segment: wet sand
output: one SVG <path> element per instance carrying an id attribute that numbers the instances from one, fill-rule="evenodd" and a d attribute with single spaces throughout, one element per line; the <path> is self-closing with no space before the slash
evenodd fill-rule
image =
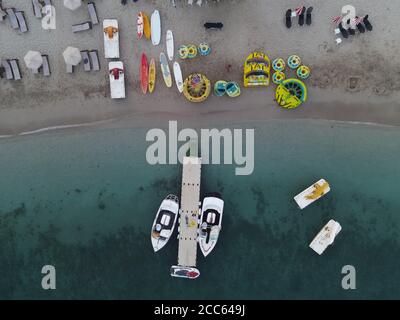
<path id="1" fill-rule="evenodd" d="M 0 79 L 0 136 L 36 130 L 47 127 L 70 125 L 114 119 L 124 119 L 124 125 L 143 127 L 152 127 L 165 124 L 167 120 L 177 120 L 188 126 L 192 123 L 208 125 L 237 123 L 243 121 L 278 119 L 320 119 L 400 125 L 400 63 L 398 38 L 400 30 L 396 24 L 396 18 L 400 5 L 390 0 L 376 2 L 356 0 L 352 1 L 360 16 L 368 14 L 374 27 L 374 32 L 358 35 L 345 41 L 339 47 L 335 43 L 331 18 L 339 14 L 342 6 L 348 4 L 345 0 L 326 3 L 319 1 L 305 1 L 305 5 L 314 7 L 312 26 L 299 27 L 295 22 L 289 31 L 284 24 L 284 11 L 299 4 L 293 1 L 237 0 L 206 4 L 201 7 L 185 5 L 178 1 L 178 8 L 171 7 L 168 0 L 141 1 L 122 6 L 119 1 L 100 0 L 96 2 L 99 18 L 118 18 L 120 27 L 121 60 L 125 63 L 127 80 L 127 98 L 123 101 L 112 101 L 109 96 L 107 65 L 104 55 L 101 25 L 94 26 L 93 30 L 76 34 L 71 32 L 71 25 L 89 19 L 85 6 L 73 12 L 63 7 L 60 1 L 54 1 L 57 12 L 57 30 L 45 31 L 41 29 L 40 21 L 34 18 L 30 2 L 22 0 L 4 0 L 2 6 L 24 10 L 30 30 L 27 34 L 20 34 L 5 23 L 0 23 L 0 58 L 19 58 L 24 80 L 17 82 Z M 142 51 L 158 60 L 159 53 L 165 50 L 165 32 L 168 28 L 174 32 L 176 48 L 181 44 L 209 42 L 213 50 L 210 56 L 187 61 L 180 61 L 184 76 L 196 71 L 204 72 L 213 82 L 220 79 L 241 81 L 243 61 L 249 52 L 259 49 L 265 51 L 273 59 L 280 56 L 286 58 L 291 54 L 298 54 L 312 70 L 312 77 L 307 81 L 309 92 L 309 101 L 297 110 L 284 110 L 275 105 L 273 85 L 267 89 L 243 90 L 240 98 L 235 99 L 211 97 L 203 104 L 189 104 L 175 87 L 167 90 L 161 77 L 159 67 L 155 93 L 143 97 L 139 84 L 139 57 Z M 86 73 L 80 65 L 74 75 L 66 74 L 62 53 L 68 45 L 76 46 L 80 49 L 98 49 L 101 60 L 102 71 Z M 162 43 L 153 47 L 150 41 L 136 39 L 136 14 L 141 9 L 150 14 L 155 8 L 160 10 L 163 28 Z M 30 48 L 49 55 L 52 75 L 49 79 L 29 73 L 24 64 L 23 57 Z M 205 31 L 202 26 L 205 21 L 223 21 L 224 31 Z M 225 65 L 233 65 L 228 72 Z"/>

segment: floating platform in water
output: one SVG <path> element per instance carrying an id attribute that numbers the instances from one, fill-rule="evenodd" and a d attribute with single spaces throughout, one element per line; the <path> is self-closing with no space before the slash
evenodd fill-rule
<path id="1" fill-rule="evenodd" d="M 181 192 L 181 200 L 178 235 L 179 244 L 178 249 L 178 266 L 171 266 L 171 276 L 193 279 L 197 278 L 200 273 L 196 268 L 198 235 L 198 224 L 200 212 L 200 191 L 201 169 L 201 158 L 195 157 L 184 157 L 183 162 L 182 187 Z"/>

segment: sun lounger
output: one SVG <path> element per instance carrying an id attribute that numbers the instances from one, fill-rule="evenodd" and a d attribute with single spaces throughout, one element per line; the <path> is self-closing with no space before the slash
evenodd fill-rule
<path id="1" fill-rule="evenodd" d="M 14 78 L 12 70 L 10 65 L 8 61 L 8 60 L 3 59 L 5 60 L 2 60 L 2 65 L 5 71 L 6 75 L 6 79 L 9 80 L 13 80 Z"/>
<path id="2" fill-rule="evenodd" d="M 13 8 L 9 8 L 5 10 L 9 19 L 10 23 L 12 29 L 19 29 L 18 19 L 17 18 L 15 14 L 15 9 Z"/>
<path id="3" fill-rule="evenodd" d="M 91 21 L 93 25 L 97 25 L 99 22 L 98 18 L 95 4 L 93 2 L 89 2 L 88 5 L 88 10 Z"/>
<path id="4" fill-rule="evenodd" d="M 67 73 L 71 73 L 71 75 L 74 71 L 74 66 L 70 65 L 71 64 L 66 64 L 66 69 Z"/>
<path id="5" fill-rule="evenodd" d="M 24 15 L 25 14 L 21 11 L 16 11 L 15 14 L 17 18 L 20 27 L 20 31 L 23 33 L 27 32 L 30 29 L 28 29 Z"/>
<path id="6" fill-rule="evenodd" d="M 33 12 L 35 17 L 41 19 L 42 17 L 42 6 L 40 2 L 38 1 L 40 0 L 32 0 Z"/>
<path id="7" fill-rule="evenodd" d="M 45 76 L 50 76 L 51 74 L 48 58 L 48 55 L 42 55 L 43 61 L 42 69 L 44 77 Z"/>
<path id="8" fill-rule="evenodd" d="M 72 31 L 75 33 L 84 31 L 92 29 L 92 23 L 89 21 L 82 23 L 73 25 L 72 27 Z"/>
<path id="9" fill-rule="evenodd" d="M 13 60 L 9 60 L 10 65 L 14 76 L 14 80 L 18 80 L 22 79 L 19 66 L 18 61 L 17 59 L 11 59 Z"/>
<path id="10" fill-rule="evenodd" d="M 84 66 L 84 70 L 87 72 L 91 71 L 91 65 L 88 52 L 87 50 L 83 50 L 85 51 L 81 51 L 82 61 Z"/>
<path id="11" fill-rule="evenodd" d="M 100 71 L 100 65 L 99 61 L 98 54 L 97 50 L 93 50 L 89 52 L 90 59 L 92 64 L 92 67 L 93 71 Z"/>

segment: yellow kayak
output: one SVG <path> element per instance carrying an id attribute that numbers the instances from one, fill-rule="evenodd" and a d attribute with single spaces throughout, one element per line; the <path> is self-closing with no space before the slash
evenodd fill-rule
<path id="1" fill-rule="evenodd" d="M 156 71 L 155 60 L 153 59 L 152 58 L 150 62 L 149 73 L 149 92 L 151 93 L 154 91 L 156 78 Z"/>
<path id="2" fill-rule="evenodd" d="M 144 34 L 146 38 L 146 39 L 150 39 L 151 37 L 151 28 L 148 16 L 144 13 L 143 14 L 143 18 L 144 30 Z"/>

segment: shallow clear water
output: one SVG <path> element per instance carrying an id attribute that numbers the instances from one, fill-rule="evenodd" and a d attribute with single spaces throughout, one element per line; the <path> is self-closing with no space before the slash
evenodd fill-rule
<path id="1" fill-rule="evenodd" d="M 225 200 L 223 231 L 217 247 L 207 259 L 198 256 L 199 279 L 191 281 L 169 277 L 169 267 L 177 262 L 177 241 L 174 237 L 160 253 L 153 254 L 150 241 L 150 228 L 161 200 L 169 193 L 180 194 L 181 165 L 149 166 L 145 159 L 145 129 L 98 129 L 44 134 L 35 136 L 0 140 L 0 298 L 136 298 L 140 299 L 175 298 L 245 298 L 265 299 L 280 298 L 400 298 L 400 271 L 398 267 L 399 255 L 400 199 L 398 195 L 400 175 L 400 130 L 396 128 L 309 121 L 272 121 L 268 123 L 249 123 L 242 127 L 256 129 L 256 153 L 255 170 L 252 176 L 234 176 L 234 166 L 204 165 L 202 172 L 202 192 L 221 191 Z M 291 197 L 323 176 L 330 182 L 333 191 L 303 211 L 297 209 Z M 343 228 L 336 241 L 321 257 L 315 254 L 307 245 L 330 217 L 339 221 Z M 41 289 L 41 267 L 47 264 L 54 265 L 57 271 L 57 289 L 51 292 Z M 357 272 L 357 290 L 346 291 L 341 288 L 342 266 L 355 265 Z"/>

